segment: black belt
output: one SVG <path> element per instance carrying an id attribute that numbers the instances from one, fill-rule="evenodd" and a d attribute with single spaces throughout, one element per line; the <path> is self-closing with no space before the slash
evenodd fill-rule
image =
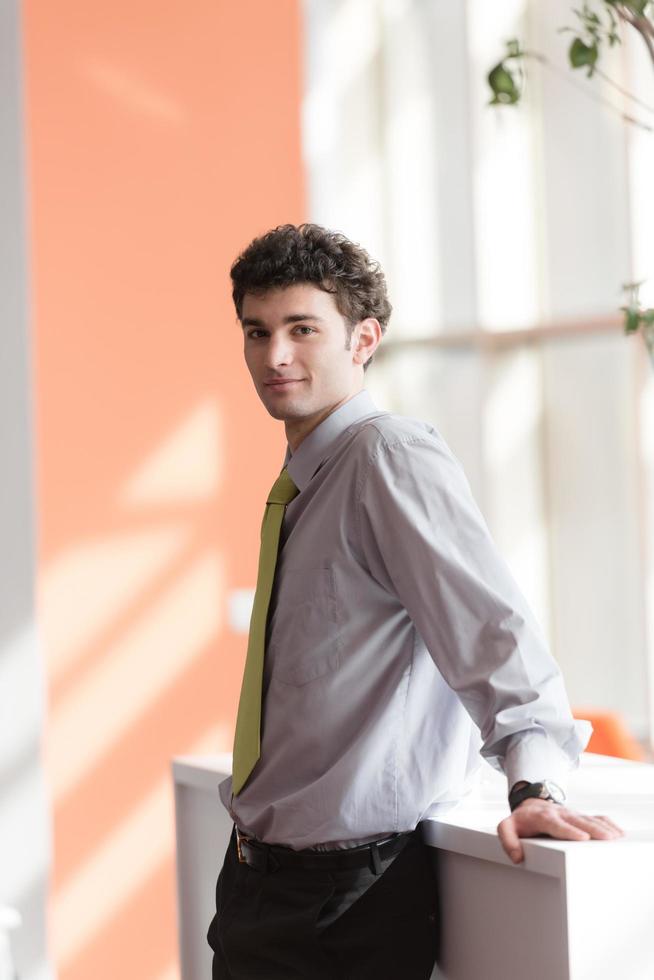
<path id="1" fill-rule="evenodd" d="M 393 835 L 387 838 L 350 848 L 321 851 L 308 850 L 296 851 L 284 846 L 267 844 L 244 835 L 235 826 L 236 845 L 239 862 L 244 863 L 257 871 L 273 871 L 284 867 L 314 870 L 340 870 L 370 867 L 377 876 L 383 871 L 383 862 L 401 851 L 415 832 L 411 831 Z"/>

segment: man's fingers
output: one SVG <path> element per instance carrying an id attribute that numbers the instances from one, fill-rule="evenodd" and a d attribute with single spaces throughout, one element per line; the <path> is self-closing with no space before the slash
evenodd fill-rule
<path id="1" fill-rule="evenodd" d="M 591 834 L 585 829 L 562 816 L 558 817 L 547 822 L 547 825 L 543 827 L 543 831 L 555 838 L 566 840 L 587 840 L 591 838 Z"/>
<path id="2" fill-rule="evenodd" d="M 508 817 L 499 824 L 497 829 L 499 838 L 506 853 L 514 863 L 518 863 L 523 860 L 524 854 L 522 846 L 515 827 L 513 817 Z"/>
<path id="3" fill-rule="evenodd" d="M 618 836 L 622 835 L 622 831 L 606 819 L 596 816 L 589 816 L 566 810 L 563 815 L 564 819 L 568 822 L 585 831 L 594 839 L 613 839 Z"/>
<path id="4" fill-rule="evenodd" d="M 624 836 L 624 830 L 618 825 L 609 818 L 603 815 L 595 815 L 595 820 L 601 821 L 609 827 L 614 831 L 616 836 Z"/>
<path id="5" fill-rule="evenodd" d="M 578 825 L 576 819 L 579 815 L 561 806 L 553 803 L 541 801 L 526 801 L 514 811 L 515 831 L 519 837 L 532 837 L 541 834 L 546 834 L 554 838 L 572 840 L 587 840 L 591 835 L 582 817 Z"/>

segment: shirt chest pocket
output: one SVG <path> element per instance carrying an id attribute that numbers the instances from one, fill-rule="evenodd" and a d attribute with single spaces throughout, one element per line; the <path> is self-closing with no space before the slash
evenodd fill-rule
<path id="1" fill-rule="evenodd" d="M 284 569 L 279 585 L 271 622 L 267 654 L 270 659 L 271 677 L 285 684 L 300 686 L 336 670 L 340 662 L 341 642 L 333 569 L 325 567 L 306 569 Z"/>

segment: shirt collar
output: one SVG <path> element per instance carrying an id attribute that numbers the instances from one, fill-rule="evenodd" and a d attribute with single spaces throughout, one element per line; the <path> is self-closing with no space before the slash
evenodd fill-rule
<path id="1" fill-rule="evenodd" d="M 379 412 L 368 391 L 364 388 L 340 406 L 322 421 L 302 442 L 293 454 L 288 446 L 284 463 L 292 480 L 300 492 L 306 487 L 319 467 L 331 454 L 340 436 L 354 423 L 365 417 Z"/>

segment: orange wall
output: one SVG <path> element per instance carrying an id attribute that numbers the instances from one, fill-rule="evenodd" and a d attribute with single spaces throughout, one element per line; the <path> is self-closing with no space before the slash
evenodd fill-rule
<path id="1" fill-rule="evenodd" d="M 171 980 L 177 975 L 172 800 L 168 761 L 174 753 L 229 750 L 246 638 L 231 632 L 225 616 L 228 591 L 254 586 L 261 506 L 283 450 L 282 434 L 260 407 L 241 361 L 240 337 L 229 295 L 228 264 L 253 235 L 283 221 L 303 220 L 304 196 L 300 141 L 300 26 L 297 0 L 197 0 L 162 4 L 152 0 L 25 0 L 24 47 L 31 228 L 39 543 L 39 613 L 49 681 L 45 752 L 54 813 L 54 865 L 49 916 L 51 951 L 62 980 Z"/>

